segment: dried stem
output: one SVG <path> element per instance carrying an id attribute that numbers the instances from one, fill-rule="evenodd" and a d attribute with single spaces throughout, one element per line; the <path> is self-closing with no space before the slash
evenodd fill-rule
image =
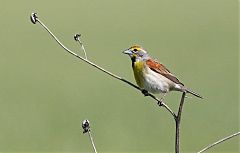
<path id="1" fill-rule="evenodd" d="M 93 138 L 90 131 L 88 131 L 88 134 L 90 138 L 91 142 L 94 152 L 94 153 L 98 153 L 97 152 L 93 139 Z"/>
<path id="2" fill-rule="evenodd" d="M 240 135 L 240 132 L 236 132 L 238 133 L 235 133 L 231 135 L 217 141 L 209 145 L 197 153 L 202 153 L 215 146 L 228 140 L 236 136 Z"/>
<path id="3" fill-rule="evenodd" d="M 127 80 L 106 70 L 105 69 L 90 61 L 86 58 L 84 58 L 76 53 L 72 51 L 62 44 L 59 40 L 47 27 L 37 16 L 36 13 L 32 13 L 30 18 L 31 18 L 32 23 L 36 24 L 37 22 L 51 35 L 54 39 L 64 50 L 81 60 L 87 63 L 101 71 L 109 75 L 114 78 L 126 83 L 131 86 L 140 91 L 143 91 L 139 87 Z M 161 100 L 156 97 L 150 93 L 147 95 L 152 98 L 157 101 L 157 102 L 159 106 L 163 106 L 174 118 L 176 117 L 175 113 Z"/>
<path id="4" fill-rule="evenodd" d="M 62 44 L 59 40 L 47 27 L 42 21 L 40 21 L 36 14 L 37 13 L 32 13 L 30 17 L 31 20 L 33 24 L 40 23 L 40 24 L 54 39 L 61 47 L 69 53 L 81 60 L 87 63 L 101 71 L 116 79 L 117 79 L 127 84 L 140 91 L 143 91 L 139 87 L 125 79 L 114 74 L 106 70 L 94 63 L 88 60 L 87 57 L 86 52 L 84 48 L 83 44 L 80 39 L 80 35 L 76 38 L 74 37 L 76 41 L 78 41 L 81 47 L 84 52 L 85 56 L 85 58 L 84 58 L 81 56 L 70 50 Z M 185 98 L 186 94 L 187 93 L 183 92 L 182 95 L 178 111 L 177 115 L 161 100 L 156 97 L 150 93 L 148 93 L 148 96 L 157 101 L 158 105 L 164 107 L 173 117 L 175 121 L 176 126 L 175 145 L 175 152 L 178 153 L 180 152 L 180 129 L 181 115 L 183 108 Z M 236 132 L 238 133 L 233 134 L 218 141 L 214 143 L 209 145 L 197 153 L 201 153 L 204 152 L 209 149 L 223 142 L 236 136 L 240 134 L 240 132 Z M 90 130 L 85 131 L 88 132 L 93 148 L 95 153 L 97 153 L 92 136 L 91 135 Z"/>
<path id="5" fill-rule="evenodd" d="M 77 34 L 74 36 L 75 42 L 76 40 L 79 44 L 84 53 L 85 59 L 87 59 L 87 56 L 85 48 L 80 38 L 81 36 L 81 34 Z"/>
<path id="6" fill-rule="evenodd" d="M 142 89 L 141 89 L 137 86 L 129 81 L 104 69 L 96 64 L 92 62 L 87 59 L 86 52 L 81 41 L 80 42 L 80 35 L 78 35 L 79 37 L 74 37 L 76 41 L 78 41 L 85 54 L 85 58 L 84 58 L 81 56 L 70 50 L 61 43 L 58 39 L 47 27 L 37 16 L 36 13 L 32 13 L 31 18 L 32 23 L 36 24 L 38 22 L 54 39 L 64 50 L 81 60 L 87 63 L 101 71 L 107 74 L 112 77 L 121 81 L 142 92 Z M 146 94 L 150 97 L 156 101 L 158 105 L 164 107 L 173 117 L 175 121 L 176 125 L 175 147 L 175 152 L 178 153 L 180 152 L 180 148 L 179 150 L 180 144 L 180 127 L 181 115 L 183 108 L 184 101 L 186 93 L 184 92 L 183 92 L 180 103 L 177 116 L 165 103 L 164 103 L 162 99 L 159 99 L 150 93 Z M 90 137 L 95 151 L 96 152 L 92 137 L 91 136 L 90 132 L 88 131 Z"/>
<path id="7" fill-rule="evenodd" d="M 84 135 L 86 133 L 88 133 L 90 139 L 94 152 L 94 153 L 98 153 L 97 152 L 94 142 L 93 138 L 90 131 L 90 124 L 89 119 L 88 121 L 87 119 L 83 121 L 82 124 L 83 131 Z"/>
<path id="8" fill-rule="evenodd" d="M 175 142 L 175 152 L 178 153 L 180 152 L 180 128 L 181 116 L 183 108 L 185 98 L 186 94 L 186 92 L 183 92 L 182 95 L 181 100 L 180 102 L 177 116 L 175 118 L 176 129 Z"/>

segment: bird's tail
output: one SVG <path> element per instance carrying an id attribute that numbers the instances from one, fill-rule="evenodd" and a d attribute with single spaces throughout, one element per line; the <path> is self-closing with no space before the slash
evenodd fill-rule
<path id="1" fill-rule="evenodd" d="M 191 90 L 192 89 L 185 88 L 185 90 L 186 92 L 191 94 L 199 98 L 203 99 L 203 97 L 197 93 Z"/>

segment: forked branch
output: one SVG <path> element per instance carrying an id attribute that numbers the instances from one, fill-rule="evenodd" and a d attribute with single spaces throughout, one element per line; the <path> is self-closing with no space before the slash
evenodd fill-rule
<path id="1" fill-rule="evenodd" d="M 94 63 L 87 59 L 87 57 L 86 52 L 82 43 L 80 40 L 80 35 L 75 35 L 74 39 L 79 42 L 83 51 L 84 51 L 85 57 L 85 58 L 72 51 L 62 44 L 59 40 L 47 27 L 37 16 L 36 13 L 32 13 L 30 17 L 31 20 L 33 24 L 39 23 L 63 49 L 72 55 L 83 61 L 92 66 L 103 72 L 116 79 L 121 81 L 138 90 L 142 92 L 144 92 L 139 87 L 127 80 L 119 76 L 108 71 Z M 180 152 L 180 138 L 180 127 L 181 115 L 185 98 L 186 93 L 184 92 L 183 92 L 180 103 L 177 115 L 164 103 L 162 99 L 161 100 L 154 96 L 153 94 L 149 93 L 147 95 L 156 101 L 158 105 L 164 107 L 173 117 L 175 121 L 176 125 L 175 147 L 175 152 L 178 153 Z M 92 140 L 93 147 L 95 152 L 96 152 L 96 149 L 94 144 Z M 91 135 L 89 131 L 87 131 L 89 134 L 89 135 L 91 139 Z"/>

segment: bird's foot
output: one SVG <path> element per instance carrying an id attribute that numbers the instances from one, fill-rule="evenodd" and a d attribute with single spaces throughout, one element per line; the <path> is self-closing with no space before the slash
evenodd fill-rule
<path id="1" fill-rule="evenodd" d="M 159 106 L 163 106 L 164 100 L 165 95 L 166 97 L 166 93 L 164 93 L 162 97 L 159 99 L 158 104 Z"/>
<path id="2" fill-rule="evenodd" d="M 149 96 L 149 92 L 146 90 L 144 89 L 141 91 L 144 96 Z"/>
<path id="3" fill-rule="evenodd" d="M 163 106 L 163 103 L 164 99 L 162 97 L 158 102 L 157 104 L 160 106 Z"/>
<path id="4" fill-rule="evenodd" d="M 164 106 L 163 105 L 162 101 L 158 101 L 157 105 L 158 103 L 158 106 L 162 107 L 160 106 Z"/>

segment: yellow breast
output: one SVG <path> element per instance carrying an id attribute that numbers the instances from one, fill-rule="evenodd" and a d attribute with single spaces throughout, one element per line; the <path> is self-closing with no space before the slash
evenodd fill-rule
<path id="1" fill-rule="evenodd" d="M 144 88 L 144 62 L 134 62 L 133 67 L 134 76 L 137 84 L 140 88 Z"/>

